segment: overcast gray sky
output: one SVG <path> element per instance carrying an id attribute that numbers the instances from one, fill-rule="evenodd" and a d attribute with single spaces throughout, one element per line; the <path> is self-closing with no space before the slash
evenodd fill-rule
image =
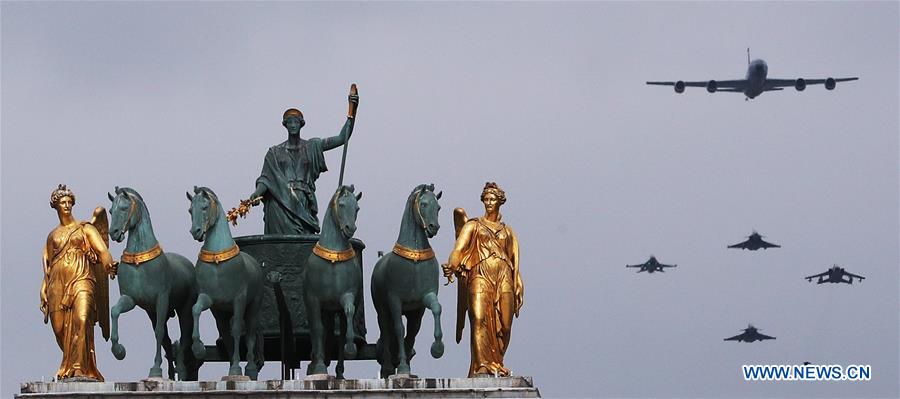
<path id="1" fill-rule="evenodd" d="M 358 83 L 361 99 L 345 180 L 364 192 L 356 236 L 365 242 L 366 293 L 377 250 L 388 250 L 396 238 L 404 200 L 415 184 L 433 182 L 443 193 L 442 231 L 431 241 L 443 261 L 453 244 L 451 208 L 463 206 L 474 216 L 482 213 L 478 197 L 485 180 L 497 181 L 509 195 L 502 212 L 521 240 L 526 299 L 505 363 L 518 375 L 532 375 L 545 396 L 623 397 L 898 397 L 899 391 L 898 210 L 898 3 L 821 2 L 775 3 L 26 3 L 2 2 L 2 318 L 2 396 L 18 392 L 18 382 L 51 378 L 62 357 L 38 309 L 41 245 L 58 220 L 46 200 L 57 183 L 67 183 L 77 194 L 76 215 L 84 220 L 116 185 L 136 187 L 148 203 L 157 236 L 165 249 L 195 258 L 200 245 L 190 237 L 185 191 L 195 185 L 210 186 L 229 208 L 250 194 L 267 148 L 286 139 L 280 116 L 287 107 L 299 107 L 306 115 L 305 137 L 336 135 L 344 119 L 348 85 Z M 645 86 L 645 80 L 743 79 L 747 49 L 769 63 L 770 78 L 861 77 L 827 92 L 822 86 L 768 93 L 746 103 L 742 95 Z M 116 361 L 97 331 L 98 365 L 109 381 L 132 381 L 145 377 L 153 359 L 152 335 L 146 315 L 138 309 L 120 318 L 127 359 Z M 869 382 L 744 382 L 741 364 L 801 364 L 805 361 L 821 364 L 870 364 L 874 375 Z M 468 368 L 468 340 L 454 344 L 455 288 L 441 290 L 447 349 L 442 360 L 429 358 L 430 315 L 423 325 L 413 371 L 425 377 L 462 377 Z M 835 262 L 868 279 L 852 286 L 808 284 L 802 277 L 824 271 Z M 755 229 L 784 248 L 754 253 L 725 249 Z M 721 341 L 751 322 L 778 340 L 749 344 Z M 337 185 L 340 150 L 325 155 L 330 169 L 318 182 L 320 203 Z M 679 268 L 665 274 L 636 274 L 623 265 L 644 262 L 651 254 Z M 375 362 L 352 362 L 346 367 L 349 377 L 372 378 L 378 370 Z M 261 233 L 261 208 L 233 230 L 236 236 Z M 378 339 L 375 312 L 367 295 L 368 341 Z M 200 376 L 215 380 L 227 371 L 225 364 L 205 364 Z M 208 313 L 201 333 L 208 343 L 216 338 Z M 278 363 L 269 363 L 260 378 L 278 378 Z M 111 245 L 117 258 L 125 244 Z M 120 295 L 114 281 L 111 302 Z"/>

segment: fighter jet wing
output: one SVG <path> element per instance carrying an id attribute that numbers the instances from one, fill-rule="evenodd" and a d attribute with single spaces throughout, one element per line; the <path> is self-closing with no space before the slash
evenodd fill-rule
<path id="1" fill-rule="evenodd" d="M 846 272 L 843 274 L 851 278 L 851 282 L 853 278 L 859 279 L 861 281 L 865 279 L 865 277 L 861 276 Z"/>
<path id="2" fill-rule="evenodd" d="M 781 246 L 779 245 L 770 243 L 760 239 L 760 247 L 763 248 L 780 248 Z"/>
<path id="3" fill-rule="evenodd" d="M 677 267 L 677 265 L 669 265 L 660 263 L 660 264 L 657 265 L 661 268 L 670 268 Z"/>
<path id="4" fill-rule="evenodd" d="M 725 338 L 724 341 L 740 341 L 745 338 L 745 333 L 743 333 L 729 338 Z"/>
<path id="5" fill-rule="evenodd" d="M 747 79 L 740 79 L 738 80 L 715 80 L 717 89 L 717 91 L 736 92 L 743 92 L 744 89 L 747 83 Z M 710 81 L 647 81 L 646 84 L 649 85 L 675 86 L 678 84 L 682 84 L 686 87 L 699 87 L 706 88 Z"/>
<path id="6" fill-rule="evenodd" d="M 819 278 L 827 276 L 830 273 L 826 271 L 826 272 L 805 277 L 805 279 L 806 279 L 811 282 L 813 278 Z"/>
<path id="7" fill-rule="evenodd" d="M 777 338 L 773 337 L 763 334 L 759 333 L 757 333 L 757 339 L 760 340 L 764 340 L 775 339 Z"/>
<path id="8" fill-rule="evenodd" d="M 727 246 L 729 247 L 727 248 L 733 248 L 744 249 L 748 248 L 748 246 L 749 240 L 743 242 Z"/>
<path id="9" fill-rule="evenodd" d="M 629 268 L 639 268 L 644 266 L 644 264 L 639 264 L 637 265 L 627 265 L 624 267 Z"/>
<path id="10" fill-rule="evenodd" d="M 765 86 L 766 90 L 771 90 L 771 88 L 788 87 L 796 87 L 798 79 L 766 79 L 766 83 Z M 806 85 L 825 84 L 830 79 L 804 79 Z M 858 77 L 850 77 L 848 78 L 836 78 L 832 79 L 834 83 L 849 81 L 858 80 Z"/>

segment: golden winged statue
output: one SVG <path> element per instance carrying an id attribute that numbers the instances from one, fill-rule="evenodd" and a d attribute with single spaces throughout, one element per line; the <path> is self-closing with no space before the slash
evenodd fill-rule
<path id="1" fill-rule="evenodd" d="M 454 223 L 456 230 L 456 241 L 447 263 L 442 266 L 449 283 L 455 275 L 459 278 L 458 291 L 456 341 L 460 343 L 467 314 L 470 323 L 471 333 L 471 360 L 468 374 L 470 378 L 480 375 L 509 376 L 511 371 L 504 366 L 504 357 L 510 341 L 513 316 L 518 317 L 524 298 L 524 287 L 519 270 L 519 250 L 517 238 L 512 228 L 505 224 L 499 211 L 500 207 L 506 200 L 505 192 L 495 183 L 487 182 L 482 192 L 481 200 L 485 207 L 485 216 L 478 218 L 469 218 L 463 208 L 454 209 Z"/>
<path id="2" fill-rule="evenodd" d="M 71 379 L 104 381 L 96 365 L 93 328 L 95 322 L 100 324 L 103 337 L 109 339 L 109 317 L 108 276 L 114 276 L 118 266 L 108 251 L 108 221 L 105 208 L 97 207 L 90 222 L 77 221 L 71 213 L 76 200 L 74 193 L 63 184 L 51 193 L 50 206 L 56 210 L 60 223 L 48 236 L 43 252 L 43 262 L 44 275 L 40 294 L 42 311 L 45 323 L 50 322 L 58 345 L 63 353 L 63 358 L 56 375 L 57 380 Z"/>

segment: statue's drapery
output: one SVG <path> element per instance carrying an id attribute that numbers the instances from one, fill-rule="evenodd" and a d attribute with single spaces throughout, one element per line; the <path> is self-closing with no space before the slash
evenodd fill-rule
<path id="1" fill-rule="evenodd" d="M 269 148 L 257 183 L 265 185 L 267 194 L 263 197 L 265 217 L 264 215 L 265 234 L 311 234 L 318 233 L 320 229 L 317 216 L 318 209 L 315 194 L 315 182 L 321 173 L 327 171 L 322 139 L 314 138 L 308 140 L 302 140 L 297 150 L 289 149 L 287 141 Z"/>
<path id="2" fill-rule="evenodd" d="M 48 270 L 43 283 L 46 287 L 49 318 L 59 346 L 63 353 L 63 358 L 57 373 L 57 379 L 73 377 L 88 377 L 103 381 L 103 377 L 97 367 L 94 345 L 94 324 L 106 314 L 100 307 L 108 306 L 107 301 L 102 298 L 106 274 L 91 249 L 84 231 L 86 223 L 77 223 L 63 234 L 63 239 L 48 255 Z M 108 330 L 104 330 L 104 336 L 108 337 Z"/>

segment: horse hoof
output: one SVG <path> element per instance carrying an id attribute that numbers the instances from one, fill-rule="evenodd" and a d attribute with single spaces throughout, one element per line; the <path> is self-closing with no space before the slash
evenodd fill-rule
<path id="1" fill-rule="evenodd" d="M 117 360 L 122 360 L 125 358 L 126 354 L 126 350 L 123 345 L 119 344 L 120 343 L 115 343 L 114 345 L 113 343 L 111 350 L 114 356 Z"/>
<path id="2" fill-rule="evenodd" d="M 235 375 L 239 376 L 243 375 L 242 369 L 241 369 L 240 365 L 238 365 L 230 367 L 228 376 L 235 376 Z"/>
<path id="3" fill-rule="evenodd" d="M 440 341 L 436 341 L 432 344 L 431 349 L 431 353 L 432 357 L 436 359 L 442 357 L 442 356 L 444 352 L 444 346 L 442 342 Z"/>
<path id="4" fill-rule="evenodd" d="M 188 372 L 187 367 L 181 366 L 176 366 L 176 372 L 177 380 L 181 381 L 185 381 L 188 380 Z"/>
<path id="5" fill-rule="evenodd" d="M 397 369 L 396 375 L 397 374 L 411 374 L 410 371 L 410 366 L 407 364 L 401 364 Z"/>
<path id="6" fill-rule="evenodd" d="M 347 343 L 344 348 L 345 356 L 348 359 L 353 359 L 356 357 L 357 353 L 357 349 L 355 344 L 353 343 Z"/>
<path id="7" fill-rule="evenodd" d="M 251 380 L 256 381 L 258 378 L 258 370 L 254 368 L 247 367 L 246 369 L 245 367 L 245 374 L 243 374 L 251 379 Z"/>
<path id="8" fill-rule="evenodd" d="M 307 375 L 327 374 L 327 369 L 324 363 L 318 362 L 310 365 L 307 371 Z"/>
<path id="9" fill-rule="evenodd" d="M 192 347 L 192 351 L 195 358 L 202 361 L 205 357 L 206 350 L 205 346 L 199 338 L 193 342 Z"/>
<path id="10" fill-rule="evenodd" d="M 149 373 L 148 378 L 162 378 L 162 371 L 161 367 L 154 367 L 152 368 L 151 368 Z"/>

